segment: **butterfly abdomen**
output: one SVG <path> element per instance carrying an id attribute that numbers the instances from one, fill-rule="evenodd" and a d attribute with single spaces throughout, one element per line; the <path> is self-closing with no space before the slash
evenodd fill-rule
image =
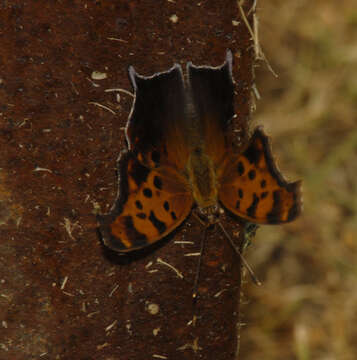
<path id="1" fill-rule="evenodd" d="M 204 153 L 203 149 L 198 147 L 193 150 L 190 155 L 188 161 L 186 168 L 187 168 L 188 177 L 194 199 L 197 204 L 200 208 L 206 208 L 215 205 L 217 202 L 218 191 L 217 190 L 217 181 L 213 163 L 209 156 Z"/>

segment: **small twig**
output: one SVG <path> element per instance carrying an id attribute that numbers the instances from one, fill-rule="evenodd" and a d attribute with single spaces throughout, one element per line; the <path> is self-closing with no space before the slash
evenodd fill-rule
<path id="1" fill-rule="evenodd" d="M 112 41 L 116 41 L 126 43 L 128 43 L 128 41 L 120 38 L 108 37 L 107 39 Z"/>
<path id="2" fill-rule="evenodd" d="M 179 278 L 183 279 L 184 277 L 182 273 L 173 266 L 170 264 L 164 261 L 160 258 L 157 258 L 157 263 L 160 264 L 164 265 L 168 267 L 174 271 L 177 275 Z"/>
<path id="3" fill-rule="evenodd" d="M 68 276 L 65 276 L 65 277 L 61 285 L 60 289 L 63 290 L 64 290 L 66 284 L 68 280 Z"/>
<path id="4" fill-rule="evenodd" d="M 208 227 L 206 226 L 204 230 L 204 232 L 203 236 L 201 240 L 201 244 L 200 248 L 199 257 L 196 270 L 196 274 L 195 279 L 192 296 L 194 300 L 197 299 L 198 291 L 198 286 L 200 273 L 201 267 L 202 258 L 205 246 L 205 244 L 207 236 L 207 231 Z"/>
<path id="5" fill-rule="evenodd" d="M 258 33 L 258 21 L 257 17 L 253 12 L 253 24 L 254 32 L 247 18 L 241 5 L 240 0 L 237 0 L 237 4 L 241 17 L 247 28 L 250 34 L 254 44 L 255 56 L 256 60 L 261 60 L 265 62 L 270 72 L 276 77 L 278 77 L 278 76 L 272 68 L 261 47 L 259 42 Z M 248 15 L 249 16 L 252 11 L 253 7 L 255 10 L 256 3 L 252 5 L 254 6 L 249 10 Z"/>
<path id="6" fill-rule="evenodd" d="M 217 223 L 225 235 L 228 239 L 231 245 L 240 259 L 242 263 L 245 267 L 250 275 L 252 279 L 252 280 L 256 285 L 261 286 L 262 284 L 256 276 L 248 263 L 240 252 L 238 248 L 234 242 L 233 241 L 231 237 L 220 222 Z"/>
<path id="7" fill-rule="evenodd" d="M 112 297 L 112 296 L 114 293 L 119 287 L 119 286 L 120 285 L 116 284 L 109 294 L 108 297 Z"/>
<path id="8" fill-rule="evenodd" d="M 104 109 L 110 112 L 114 115 L 116 115 L 116 114 L 113 110 L 106 106 L 96 102 L 89 102 L 89 104 L 92 104 L 99 107 Z"/>
<path id="9" fill-rule="evenodd" d="M 106 89 L 103 91 L 108 92 L 121 92 L 128 95 L 132 97 L 135 97 L 135 95 L 129 91 L 121 88 L 109 88 L 111 89 Z"/>

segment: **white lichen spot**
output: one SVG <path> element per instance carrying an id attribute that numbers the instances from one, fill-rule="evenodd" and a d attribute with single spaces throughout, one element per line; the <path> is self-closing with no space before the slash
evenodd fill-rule
<path id="1" fill-rule="evenodd" d="M 132 333 L 132 328 L 130 320 L 127 320 L 126 324 L 126 328 L 130 336 L 131 334 L 132 336 L 133 331 Z"/>
<path id="2" fill-rule="evenodd" d="M 172 23 L 177 23 L 178 21 L 178 16 L 176 14 L 172 14 L 174 15 L 170 16 L 170 18 L 169 18 Z"/>
<path id="3" fill-rule="evenodd" d="M 146 305 L 146 309 L 151 315 L 155 315 L 158 314 L 160 309 L 158 304 L 152 303 L 147 303 Z"/>
<path id="4" fill-rule="evenodd" d="M 234 26 L 238 26 L 239 25 L 239 21 L 233 20 L 232 21 L 232 25 Z"/>
<path id="5" fill-rule="evenodd" d="M 157 336 L 161 329 L 160 327 L 153 329 L 153 335 L 156 336 Z"/>
<path id="6" fill-rule="evenodd" d="M 133 292 L 133 287 L 131 282 L 129 282 L 128 287 L 128 291 L 131 295 Z"/>
<path id="7" fill-rule="evenodd" d="M 91 78 L 94 80 L 102 80 L 107 78 L 107 74 L 103 72 L 95 71 L 93 71 L 91 75 Z"/>

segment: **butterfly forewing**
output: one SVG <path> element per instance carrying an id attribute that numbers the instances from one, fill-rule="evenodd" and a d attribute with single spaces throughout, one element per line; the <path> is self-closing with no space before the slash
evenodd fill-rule
<path id="1" fill-rule="evenodd" d="M 233 99 L 234 93 L 234 88 L 232 74 L 232 53 L 227 50 L 226 60 L 222 65 L 217 67 L 203 66 L 196 66 L 188 63 L 187 68 L 192 96 L 195 107 L 196 115 L 199 120 L 199 130 L 204 146 L 204 151 L 213 161 L 215 165 L 219 165 L 229 148 L 229 144 L 227 140 L 228 130 L 229 126 L 234 115 Z"/>
<path id="2" fill-rule="evenodd" d="M 134 103 L 130 114 L 126 131 L 128 143 L 128 150 L 123 152 L 118 164 L 119 174 L 119 186 L 118 197 L 110 213 L 99 217 L 100 229 L 104 243 L 112 249 L 123 252 L 130 251 L 144 247 L 162 238 L 178 226 L 187 216 L 193 204 L 192 194 L 186 181 L 182 174 L 187 161 L 189 151 L 186 143 L 185 124 L 185 97 L 184 84 L 181 67 L 177 64 L 168 71 L 156 74 L 150 77 L 139 76 L 131 66 L 129 74 L 135 93 Z"/>
<path id="3" fill-rule="evenodd" d="M 189 150 L 186 143 L 187 133 L 185 126 L 185 94 L 183 77 L 180 65 L 176 65 L 168 71 L 156 74 L 150 77 L 138 75 L 132 67 L 128 70 L 132 84 L 135 91 L 135 98 L 132 110 L 129 118 L 126 132 L 129 145 L 129 150 L 135 152 L 141 161 L 151 166 L 157 167 L 163 165 L 171 166 L 177 169 L 183 169 L 186 164 L 189 153 Z"/>
<path id="4" fill-rule="evenodd" d="M 220 180 L 219 199 L 225 207 L 233 213 L 244 219 L 257 223 L 275 224 L 288 222 L 293 220 L 300 214 L 301 210 L 300 182 L 289 183 L 282 177 L 275 164 L 272 156 L 268 139 L 261 129 L 257 128 L 254 133 L 250 141 L 248 146 L 242 154 L 236 155 L 228 155 Z"/>

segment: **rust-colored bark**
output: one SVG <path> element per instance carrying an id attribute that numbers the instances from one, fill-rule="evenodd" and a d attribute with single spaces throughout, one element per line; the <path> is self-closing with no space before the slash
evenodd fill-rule
<path id="1" fill-rule="evenodd" d="M 126 70 L 131 63 L 140 74 L 149 74 L 167 69 L 175 62 L 185 63 L 190 60 L 195 64 L 219 65 L 223 62 L 227 47 L 232 50 L 234 57 L 234 75 L 237 85 L 235 130 L 246 131 L 252 76 L 252 49 L 249 33 L 240 19 L 236 1 L 210 1 L 194 2 L 187 0 L 177 2 L 152 0 L 112 1 L 25 2 L 20 0 L 1 3 L 0 22 L 0 148 L 0 319 L 0 358 L 13 359 L 115 359 L 234 359 L 237 346 L 237 326 L 239 314 L 240 278 L 240 264 L 227 242 L 219 231 L 211 231 L 208 237 L 201 272 L 199 300 L 194 308 L 191 297 L 196 268 L 197 256 L 184 256 L 199 251 L 202 227 L 192 216 L 154 250 L 135 257 L 120 257 L 103 248 L 96 233 L 94 211 L 99 205 L 104 212 L 112 204 L 116 190 L 115 161 L 124 144 L 123 131 L 133 99 L 122 92 L 119 104 L 114 94 L 104 90 L 117 87 L 131 91 Z M 225 214 L 222 219 L 228 231 L 239 231 L 239 225 Z M 91 80 L 92 71 L 107 73 L 107 79 Z M 158 259 L 173 266 L 184 278 L 179 277 L 176 272 Z M 113 110 L 114 114 L 96 104 L 104 105 Z M 194 313 L 197 317 L 195 326 L 191 323 Z"/>

